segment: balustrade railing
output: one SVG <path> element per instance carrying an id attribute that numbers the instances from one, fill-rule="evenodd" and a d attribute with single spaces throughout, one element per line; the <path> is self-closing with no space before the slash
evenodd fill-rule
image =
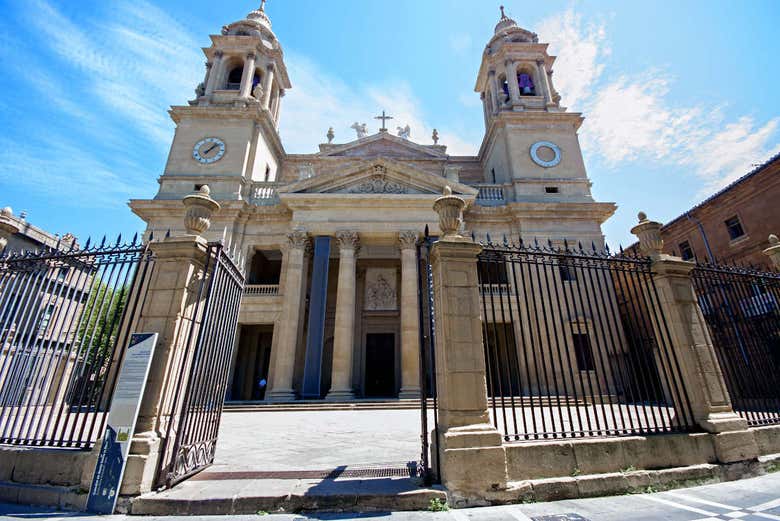
<path id="1" fill-rule="evenodd" d="M 500 205 L 505 204 L 504 187 L 503 185 L 487 184 L 472 185 L 473 187 L 479 190 L 476 200 L 478 204 L 485 205 Z"/>
<path id="2" fill-rule="evenodd" d="M 282 186 L 282 183 L 276 182 L 259 182 L 252 185 L 251 196 L 251 202 L 256 205 L 263 206 L 269 206 L 278 204 L 279 200 L 277 192 L 278 187 Z"/>
<path id="3" fill-rule="evenodd" d="M 274 296 L 279 295 L 279 284 L 246 284 L 244 291 L 244 295 L 261 296 Z"/>

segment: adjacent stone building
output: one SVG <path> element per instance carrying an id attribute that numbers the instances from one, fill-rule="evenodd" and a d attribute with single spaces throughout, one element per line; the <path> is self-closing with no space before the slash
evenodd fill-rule
<path id="1" fill-rule="evenodd" d="M 427 225 L 432 236 L 440 233 L 433 203 L 447 185 L 470 204 L 464 220 L 475 235 L 542 241 L 603 244 L 601 224 L 615 212 L 615 204 L 593 201 L 577 134 L 584 117 L 561 106 L 553 81 L 554 57 L 547 54 L 547 45 L 502 13 L 477 72 L 475 91 L 482 101 L 486 132 L 477 156 L 451 156 L 434 132 L 431 144 L 411 141 L 406 127 L 393 136 L 384 119 L 377 133 L 368 132 L 365 125 L 354 125 L 358 139 L 344 143 L 334 143 L 332 131 L 318 150 L 308 154 L 287 154 L 277 130 L 285 92 L 294 86 L 269 19 L 262 6 L 243 19 L 224 27 L 204 52 L 207 59 L 205 79 L 188 105 L 171 107 L 170 114 L 177 125 L 169 157 L 154 199 L 130 201 L 131 209 L 147 223 L 147 236 L 182 230 L 182 197 L 207 185 L 221 206 L 207 237 L 222 240 L 244 260 L 249 280 L 241 307 L 239 339 L 232 364 L 230 400 L 354 399 L 419 396 L 419 328 L 417 243 Z"/>
<path id="2" fill-rule="evenodd" d="M 675 253 L 686 260 L 695 258 L 704 262 L 732 263 L 747 264 L 766 269 L 772 268 L 768 257 L 761 252 L 770 246 L 768 240 L 769 234 L 777 234 L 780 229 L 780 205 L 776 204 L 780 196 L 780 153 L 726 187 L 666 224 L 661 231 L 666 253 Z"/>

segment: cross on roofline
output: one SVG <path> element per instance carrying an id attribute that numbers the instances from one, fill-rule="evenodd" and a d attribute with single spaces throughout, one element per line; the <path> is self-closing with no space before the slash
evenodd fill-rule
<path id="1" fill-rule="evenodd" d="M 393 117 L 391 116 L 386 116 L 385 112 L 383 109 L 381 116 L 377 116 L 373 118 L 376 119 L 382 120 L 382 126 L 379 130 L 381 131 L 379 132 L 387 132 L 388 128 L 385 128 L 386 122 L 386 120 L 393 119 Z"/>

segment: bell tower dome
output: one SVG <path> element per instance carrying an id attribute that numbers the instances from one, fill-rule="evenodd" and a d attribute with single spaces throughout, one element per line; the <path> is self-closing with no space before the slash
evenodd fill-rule
<path id="1" fill-rule="evenodd" d="M 509 206 L 517 210 L 515 218 L 528 233 L 542 237 L 549 236 L 548 229 L 554 223 L 567 222 L 572 231 L 582 226 L 591 227 L 583 236 L 601 236 L 600 228 L 593 228 L 594 221 L 584 222 L 582 216 L 586 213 L 594 217 L 599 225 L 615 211 L 614 204 L 594 202 L 577 133 L 584 120 L 581 114 L 568 111 L 560 105 L 560 96 L 553 86 L 552 69 L 555 57 L 548 54 L 548 44 L 539 42 L 537 34 L 522 28 L 505 13 L 502 5 L 500 18 L 484 51 L 475 87 L 482 100 L 486 130 L 479 154 L 485 183 L 501 186 Z M 538 216 L 545 214 L 547 221 Z"/>
<path id="2" fill-rule="evenodd" d="M 207 58 L 205 79 L 196 90 L 197 98 L 189 103 L 196 106 L 231 105 L 237 107 L 259 105 L 277 126 L 282 96 L 291 86 L 284 61 L 282 48 L 272 29 L 272 24 L 265 10 L 265 0 L 259 8 L 250 12 L 245 18 L 223 27 L 220 35 L 211 35 L 212 47 L 202 49 Z"/>
<path id="3" fill-rule="evenodd" d="M 196 88 L 196 98 L 188 103 L 171 107 L 169 112 L 176 125 L 175 132 L 163 175 L 159 179 L 160 187 L 155 200 L 180 201 L 182 197 L 208 184 L 213 198 L 222 201 L 251 201 L 253 185 L 277 180 L 285 154 L 278 130 L 281 102 L 286 90 L 291 87 L 281 46 L 274 32 L 263 1 L 258 8 L 248 13 L 246 17 L 223 27 L 220 34 L 210 35 L 211 45 L 203 50 L 207 60 L 204 81 Z M 231 209 L 241 206 L 224 204 L 221 215 L 229 220 Z M 142 202 L 133 202 L 133 210 L 143 215 Z"/>
<path id="4" fill-rule="evenodd" d="M 563 110 L 559 105 L 560 97 L 554 88 L 552 78 L 552 66 L 556 58 L 547 54 L 548 44 L 540 43 L 536 34 L 518 26 L 516 22 L 505 14 L 503 5 L 501 8 L 501 17 L 494 30 L 494 35 L 486 46 L 475 89 L 480 95 L 483 102 L 486 124 L 498 113 L 504 111 L 522 111 L 529 110 L 553 112 Z"/>

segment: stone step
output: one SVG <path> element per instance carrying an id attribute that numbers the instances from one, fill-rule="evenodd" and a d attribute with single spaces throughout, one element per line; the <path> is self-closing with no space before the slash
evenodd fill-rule
<path id="1" fill-rule="evenodd" d="M 414 510 L 427 510 L 433 499 L 446 501 L 446 492 L 440 488 L 419 488 L 413 479 L 281 480 L 276 479 L 209 481 L 186 481 L 169 490 L 140 496 L 122 506 L 132 515 L 248 515 L 260 513 L 318 511 L 356 512 Z"/>
<path id="2" fill-rule="evenodd" d="M 320 400 L 300 400 L 292 402 L 238 401 L 226 402 L 224 406 L 224 412 L 275 411 L 315 411 L 366 410 L 404 410 L 419 409 L 421 405 L 420 400 L 414 399 L 372 400 L 359 399 L 351 401 L 339 402 Z M 550 396 L 538 397 L 518 396 L 513 398 L 515 406 L 534 407 L 558 406 L 558 404 L 571 406 L 587 404 L 582 400 L 576 400 L 570 397 L 562 397 Z M 428 399 L 427 404 L 428 408 L 433 408 L 433 399 Z M 505 396 L 504 401 L 508 407 L 510 403 L 510 398 Z M 604 403 L 610 403 L 609 398 L 605 398 Z"/>

